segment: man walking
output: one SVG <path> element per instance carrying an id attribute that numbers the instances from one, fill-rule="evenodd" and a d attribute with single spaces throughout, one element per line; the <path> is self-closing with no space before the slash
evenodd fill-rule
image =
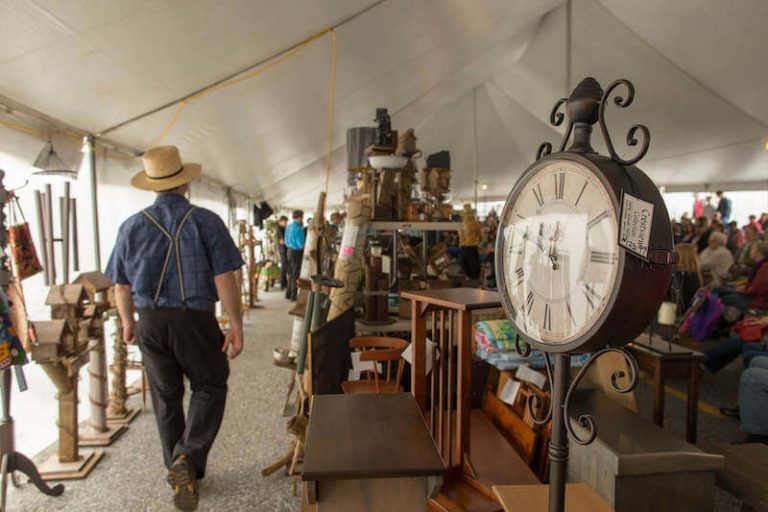
<path id="1" fill-rule="evenodd" d="M 278 250 L 281 269 L 280 278 L 281 290 L 286 291 L 288 286 L 287 271 L 288 273 L 287 248 L 285 244 L 285 235 L 288 219 L 286 216 L 281 216 L 278 221 L 277 232 Z"/>
<path id="2" fill-rule="evenodd" d="M 288 287 L 286 293 L 286 298 L 292 301 L 296 301 L 297 297 L 297 281 L 300 275 L 303 252 L 305 241 L 305 232 L 302 224 L 303 220 L 303 213 L 300 209 L 293 212 L 293 222 L 286 227 L 285 239 L 285 243 L 287 247 L 288 271 Z"/>
<path id="3" fill-rule="evenodd" d="M 127 219 L 121 227 L 105 273 L 114 280 L 118 311 L 123 323 L 123 338 L 129 344 L 137 342 L 143 354 L 169 482 L 173 486 L 175 507 L 182 510 L 195 510 L 198 502 L 197 480 L 204 477 L 208 453 L 218 432 L 224 413 L 229 371 L 228 360 L 234 359 L 243 349 L 243 328 L 239 291 L 234 272 L 244 263 L 223 221 L 211 211 L 191 205 L 185 196 L 188 184 L 202 171 L 200 164 L 182 163 L 176 146 L 158 146 L 147 151 L 143 156 L 144 169 L 131 179 L 133 187 L 158 192 L 153 205 Z M 229 316 L 230 328 L 226 336 L 222 334 L 215 316 L 215 303 L 220 299 Z M 184 376 L 189 379 L 192 392 L 186 417 L 183 410 Z M 134 319 L 134 305 L 139 313 L 138 324 Z"/>

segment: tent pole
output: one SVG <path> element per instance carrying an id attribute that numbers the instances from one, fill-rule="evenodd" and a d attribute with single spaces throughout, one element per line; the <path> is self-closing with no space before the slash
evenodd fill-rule
<path id="1" fill-rule="evenodd" d="M 568 97 L 571 91 L 572 71 L 572 0 L 567 0 L 566 9 L 565 53 L 565 96 Z"/>
<path id="2" fill-rule="evenodd" d="M 477 159 L 477 145 L 478 145 L 477 128 L 476 93 L 477 87 L 474 87 L 472 91 L 473 122 L 472 124 L 473 134 L 473 161 L 472 165 L 473 167 L 474 189 L 474 208 L 476 212 L 478 208 L 478 182 Z"/>
<path id="3" fill-rule="evenodd" d="M 90 184 L 91 191 L 93 235 L 94 239 L 94 261 L 96 270 L 101 270 L 100 245 L 98 206 L 97 191 L 96 156 L 93 150 L 95 146 L 95 140 L 93 135 L 87 136 L 89 163 L 89 169 L 91 181 Z"/>

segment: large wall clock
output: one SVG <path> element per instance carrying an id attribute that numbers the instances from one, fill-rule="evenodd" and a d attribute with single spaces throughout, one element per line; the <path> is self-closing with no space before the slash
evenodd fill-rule
<path id="1" fill-rule="evenodd" d="M 627 87 L 627 97 L 615 96 L 614 103 L 621 107 L 629 106 L 634 94 L 632 84 L 624 80 L 614 82 L 604 93 L 595 79 L 587 78 L 577 87 L 568 99 L 559 101 L 551 115 L 553 124 L 560 125 L 565 116 L 557 110 L 565 103 L 569 121 L 560 152 L 551 153 L 548 143 L 540 148 L 539 159 L 526 170 L 509 195 L 501 216 L 497 239 L 496 262 L 500 294 L 505 311 L 524 340 L 534 347 L 548 351 L 578 353 L 608 346 L 622 346 L 636 337 L 651 321 L 667 290 L 674 261 L 672 230 L 667 211 L 657 187 L 644 172 L 634 165 L 648 149 L 649 131 L 643 126 L 634 126 L 627 137 L 628 145 L 637 145 L 636 132 L 641 129 L 644 137 L 641 153 L 629 161 L 616 155 L 605 125 L 604 112 L 606 103 L 614 89 L 620 86 Z M 601 156 L 592 149 L 590 142 L 592 127 L 598 121 L 611 156 Z M 564 149 L 572 133 L 574 142 L 568 149 Z"/>

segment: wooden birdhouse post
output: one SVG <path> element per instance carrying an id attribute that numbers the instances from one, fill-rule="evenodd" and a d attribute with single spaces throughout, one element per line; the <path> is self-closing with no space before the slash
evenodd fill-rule
<path id="1" fill-rule="evenodd" d="M 104 315 L 109 307 L 108 297 L 109 291 L 115 287 L 112 280 L 100 272 L 96 271 L 81 274 L 75 280 L 72 286 L 81 286 L 87 299 L 79 320 L 79 343 L 92 345 L 89 358 L 90 392 L 90 415 L 88 426 L 80 431 L 79 442 L 81 446 L 108 446 L 128 428 L 122 424 L 109 425 L 107 420 L 108 396 L 108 382 L 105 343 Z M 123 364 L 122 372 L 126 371 Z"/>
<path id="2" fill-rule="evenodd" d="M 103 451 L 80 451 L 78 435 L 78 372 L 87 360 L 88 347 L 77 349 L 76 336 L 76 325 L 66 319 L 55 319 L 50 321 L 41 321 L 33 322 L 38 339 L 32 348 L 33 359 L 38 362 L 56 387 L 59 408 L 58 419 L 59 437 L 58 452 L 40 466 L 41 477 L 45 480 L 58 480 L 84 478 L 103 456 Z"/>

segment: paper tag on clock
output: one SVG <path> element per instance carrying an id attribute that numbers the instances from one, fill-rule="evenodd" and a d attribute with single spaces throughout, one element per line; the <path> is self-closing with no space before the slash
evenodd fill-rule
<path id="1" fill-rule="evenodd" d="M 619 232 L 619 244 L 628 250 L 640 257 L 647 260 L 650 251 L 649 245 L 652 228 L 654 209 L 654 204 L 633 196 L 625 192 L 623 192 L 622 199 Z"/>

